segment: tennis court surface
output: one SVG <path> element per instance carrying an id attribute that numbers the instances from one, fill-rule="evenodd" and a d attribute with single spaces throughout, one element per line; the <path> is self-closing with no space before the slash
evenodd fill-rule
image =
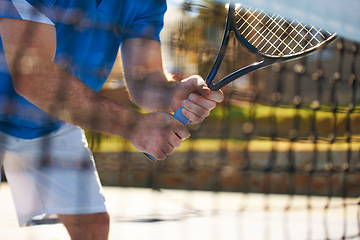
<path id="1" fill-rule="evenodd" d="M 226 239 L 230 240 L 241 239 L 272 239 L 276 240 L 289 239 L 341 239 L 345 237 L 351 239 L 358 239 L 359 227 L 358 217 L 359 211 L 356 199 L 347 199 L 345 204 L 341 198 L 332 198 L 330 202 L 325 197 L 291 197 L 283 195 L 273 195 L 230 193 L 218 193 L 199 191 L 164 190 L 160 193 L 149 189 L 135 188 L 105 187 L 105 195 L 111 220 L 110 240 L 125 239 L 135 240 L 140 239 L 166 239 L 183 240 L 210 239 L 219 240 Z M 1 239 L 12 240 L 32 239 L 37 240 L 65 240 L 69 239 L 64 227 L 60 224 L 23 228 L 18 228 L 15 212 L 12 204 L 10 191 L 6 183 L 1 186 L 0 202 L 0 231 Z M 307 208 L 307 204 L 311 204 L 312 208 Z M 326 204 L 330 207 L 325 209 Z"/>

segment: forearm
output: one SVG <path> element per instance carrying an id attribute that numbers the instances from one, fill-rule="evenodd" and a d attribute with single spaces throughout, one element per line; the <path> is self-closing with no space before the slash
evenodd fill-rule
<path id="1" fill-rule="evenodd" d="M 92 130 L 128 137 L 133 123 L 137 113 L 126 107 L 118 104 L 111 100 L 95 92 L 70 73 L 63 69 L 58 65 L 50 61 L 46 62 L 42 61 L 38 62 L 34 58 L 32 63 L 37 62 L 39 67 L 32 67 L 33 70 L 25 72 L 17 72 L 13 73 L 13 80 L 16 91 L 33 104 L 52 115 L 70 123 Z"/>
<path id="2" fill-rule="evenodd" d="M 167 79 L 167 78 L 163 72 L 156 72 L 154 73 L 147 74 L 144 78 L 127 81 L 128 82 L 127 86 L 132 100 L 134 102 L 142 108 L 150 112 L 154 112 L 159 111 L 168 112 L 173 111 L 172 106 L 172 101 L 174 93 L 175 88 L 177 83 L 175 81 Z"/>
<path id="3" fill-rule="evenodd" d="M 172 102 L 176 83 L 168 79 L 165 75 L 162 63 L 161 52 L 161 46 L 159 42 L 150 39 L 134 38 L 132 39 L 128 39 L 123 42 L 121 50 L 126 83 L 131 97 L 134 102 L 144 109 L 151 112 L 162 111 L 166 112 L 173 111 Z"/>

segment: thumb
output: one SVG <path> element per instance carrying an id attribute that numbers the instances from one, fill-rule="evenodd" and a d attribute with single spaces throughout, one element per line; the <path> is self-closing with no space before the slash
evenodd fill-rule
<path id="1" fill-rule="evenodd" d="M 193 77 L 193 81 L 191 81 L 193 85 L 198 92 L 203 95 L 207 95 L 211 91 L 207 85 L 205 81 L 201 76 L 196 75 L 194 76 Z"/>

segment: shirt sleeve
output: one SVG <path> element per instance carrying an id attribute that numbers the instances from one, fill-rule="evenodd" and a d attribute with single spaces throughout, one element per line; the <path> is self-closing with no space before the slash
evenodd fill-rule
<path id="1" fill-rule="evenodd" d="M 31 21 L 54 25 L 55 20 L 55 16 L 53 12 L 52 13 L 53 0 L 0 0 L 0 17 L 7 18 L 12 18 Z"/>
<path id="2" fill-rule="evenodd" d="M 164 23 L 164 15 L 167 9 L 166 0 L 145 0 L 148 2 L 145 4 L 143 3 L 136 16 L 125 37 L 125 38 L 137 38 L 135 37 L 154 39 L 152 40 L 160 41 L 160 33 L 163 27 Z"/>

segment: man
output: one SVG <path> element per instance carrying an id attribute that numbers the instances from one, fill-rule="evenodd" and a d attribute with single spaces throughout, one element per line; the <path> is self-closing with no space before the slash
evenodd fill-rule
<path id="1" fill-rule="evenodd" d="M 184 105 L 183 114 L 194 123 L 202 122 L 216 103 L 224 100 L 221 91 L 211 92 L 199 76 L 194 76 L 177 83 L 168 81 L 163 72 L 159 34 L 163 25 L 163 16 L 166 10 L 166 0 L 0 0 L 0 33 L 1 37 L 0 54 L 0 165 L 4 165 L 5 172 L 14 197 L 20 226 L 39 224 L 54 214 L 63 222 L 72 239 L 107 239 L 109 228 L 109 220 L 92 156 L 89 150 L 82 130 L 77 126 L 128 138 L 139 151 L 148 153 L 160 160 L 173 152 L 189 134 L 187 128 L 168 114 Z M 133 101 L 151 113 L 142 114 L 102 96 L 97 93 L 105 81 L 112 67 L 120 44 L 127 87 Z"/>

